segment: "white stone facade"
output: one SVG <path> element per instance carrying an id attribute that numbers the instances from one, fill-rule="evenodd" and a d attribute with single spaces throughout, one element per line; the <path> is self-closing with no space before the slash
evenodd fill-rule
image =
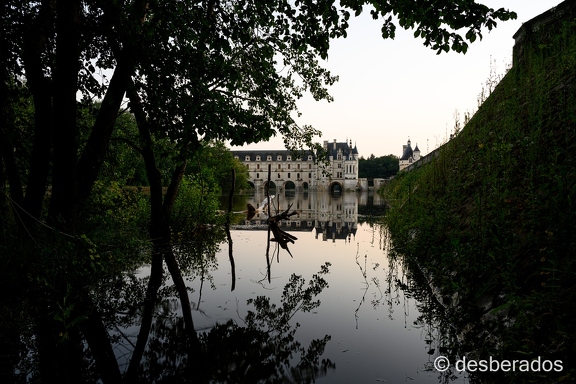
<path id="1" fill-rule="evenodd" d="M 271 181 L 278 190 L 293 189 L 304 190 L 309 189 L 337 191 L 358 189 L 358 153 L 356 146 L 352 147 L 352 142 L 339 142 L 335 140 L 332 142 L 324 141 L 324 147 L 327 151 L 329 166 L 324 170 L 322 162 L 314 162 L 314 155 L 310 152 L 306 152 L 299 158 L 294 157 L 290 151 L 286 150 L 237 150 L 231 151 L 234 157 L 247 166 L 249 173 L 249 181 L 255 189 L 263 189 L 268 177 L 268 169 L 270 165 Z"/>
<path id="2" fill-rule="evenodd" d="M 412 150 L 410 138 L 408 139 L 407 144 L 403 146 L 403 153 L 399 160 L 399 169 L 400 171 L 412 164 L 420 159 L 420 151 L 417 146 Z"/>

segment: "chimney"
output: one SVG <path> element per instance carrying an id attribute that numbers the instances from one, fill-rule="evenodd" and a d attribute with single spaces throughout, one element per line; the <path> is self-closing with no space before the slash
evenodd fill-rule
<path id="1" fill-rule="evenodd" d="M 336 150 L 336 146 L 337 142 L 335 138 L 333 141 L 334 147 L 333 146 L 334 150 Z"/>
<path id="2" fill-rule="evenodd" d="M 324 141 L 323 146 L 323 148 L 327 150 L 328 148 L 328 141 Z"/>

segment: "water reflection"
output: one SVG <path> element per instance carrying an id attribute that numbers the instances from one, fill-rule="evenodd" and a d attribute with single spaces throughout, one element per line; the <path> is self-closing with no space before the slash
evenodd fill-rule
<path id="1" fill-rule="evenodd" d="M 429 352 L 437 348 L 438 335 L 423 322 L 418 323 L 419 311 L 414 296 L 425 302 L 426 296 L 410 290 L 413 284 L 400 262 L 388 259 L 388 239 L 386 229 L 369 219 L 382 209 L 377 196 L 349 194 L 334 195 L 297 192 L 274 197 L 273 213 L 297 212 L 276 224 L 281 231 L 277 239 L 289 235 L 296 239 L 287 251 L 268 235 L 267 215 L 261 210 L 248 220 L 246 212 L 237 216 L 229 231 L 219 227 L 206 227 L 191 235 L 183 234 L 172 247 L 190 296 L 196 339 L 191 339 L 184 323 L 181 302 L 169 274 L 162 268 L 161 280 L 154 299 L 150 300 L 149 292 L 151 264 L 103 279 L 83 296 L 73 297 L 76 308 L 89 310 L 89 321 L 80 322 L 78 337 L 82 341 L 80 358 L 66 364 L 70 370 L 75 363 L 85 381 L 122 382 L 312 382 L 340 383 L 359 382 L 402 382 L 437 383 L 439 374 L 429 370 L 433 355 Z M 13 371 L 21 382 L 27 377 L 42 377 L 32 335 L 28 338 L 30 353 L 21 353 Z M 262 206 L 263 196 L 237 198 L 235 210 L 244 211 L 248 202 L 258 208 Z M 66 373 L 59 373 L 60 381 L 67 382 Z M 150 324 L 143 326 L 146 315 L 151 317 Z M 140 344 L 144 345 L 141 352 L 135 353 Z"/>
<path id="2" fill-rule="evenodd" d="M 324 348 L 330 337 L 323 332 L 309 343 L 302 342 L 295 337 L 297 326 L 291 319 L 298 312 L 314 311 L 320 304 L 316 297 L 328 286 L 323 277 L 328 273 L 328 263 L 307 283 L 301 275 L 293 274 L 286 284 L 278 305 L 265 296 L 254 296 L 244 302 L 242 321 L 215 322 L 208 327 L 202 326 L 202 318 L 208 316 L 212 310 L 208 305 L 203 309 L 203 291 L 215 289 L 217 282 L 213 275 L 219 270 L 218 258 L 225 236 L 221 227 L 206 228 L 190 237 L 183 235 L 172 247 L 182 273 L 190 284 L 189 288 L 197 295 L 193 313 L 196 332 L 192 338 L 184 322 L 180 297 L 164 265 L 160 265 L 159 286 L 150 294 L 151 265 L 144 265 L 139 268 L 108 276 L 86 290 L 72 291 L 70 287 L 62 293 L 66 294 L 63 308 L 70 313 L 65 317 L 52 313 L 42 325 L 50 335 L 50 340 L 41 340 L 44 349 L 38 348 L 38 334 L 33 327 L 19 326 L 8 331 L 2 322 L 2 334 L 15 331 L 21 345 L 6 353 L 13 365 L 2 370 L 1 382 L 99 382 L 110 383 L 135 382 L 160 383 L 220 382 L 225 383 L 254 382 L 310 382 L 334 366 L 328 359 L 321 359 Z M 66 333 L 58 332 L 60 319 L 66 323 Z M 46 361 L 56 362 L 56 366 L 46 366 Z M 25 308 L 32 313 L 37 309 Z M 33 304 L 23 298 L 23 303 Z"/>
<path id="3" fill-rule="evenodd" d="M 408 381 L 437 383 L 439 379 L 437 373 L 426 369 L 431 360 L 430 347 L 424 342 L 425 332 L 420 325 L 412 325 L 419 315 L 415 302 L 400 286 L 408 284 L 408 279 L 400 264 L 389 262 L 387 256 L 389 241 L 386 230 L 375 220 L 377 212 L 384 212 L 385 208 L 380 198 L 365 194 L 347 193 L 333 195 L 308 192 L 295 192 L 275 196 L 271 212 L 279 212 L 291 205 L 299 213 L 281 224 L 284 230 L 297 236 L 298 240 L 290 248 L 295 258 L 287 257 L 275 260 L 270 272 L 264 262 L 265 249 L 256 245 L 266 243 L 268 214 L 262 209 L 251 217 L 240 213 L 232 226 L 235 259 L 243 258 L 251 267 L 237 274 L 237 303 L 250 296 L 247 292 L 264 292 L 270 297 L 276 297 L 285 277 L 295 271 L 310 271 L 322 261 L 330 261 L 332 265 L 327 280 L 331 288 L 321 294 L 322 306 L 310 314 L 299 314 L 294 317 L 301 326 L 302 340 L 323 332 L 330 334 L 333 338 L 326 346 L 324 356 L 336 364 L 335 372 L 316 381 L 331 383 L 364 382 L 401 382 Z M 235 210 L 241 211 L 248 203 L 256 207 L 263 205 L 264 195 L 255 195 L 236 199 Z M 234 313 L 213 308 L 213 316 L 206 321 L 221 321 L 227 318 L 237 318 Z M 213 298 L 220 297 L 217 286 Z M 254 271 L 261 271 L 259 278 Z M 242 313 L 242 305 L 236 311 Z M 375 202 L 383 205 L 374 206 Z M 227 278 L 220 273 L 220 278 Z"/>
<path id="4" fill-rule="evenodd" d="M 275 196 L 272 200 L 272 212 L 278 213 L 290 206 L 296 214 L 288 219 L 282 221 L 279 226 L 291 231 L 314 231 L 316 239 L 334 242 L 338 240 L 351 241 L 355 235 L 358 228 L 358 223 L 369 222 L 385 213 L 385 206 L 381 196 L 370 193 L 319 193 L 304 191 L 288 190 Z M 235 229 L 243 229 L 263 230 L 267 228 L 268 215 L 266 209 L 261 208 L 253 211 L 247 216 L 243 215 L 237 215 Z M 236 197 L 235 208 L 239 211 L 248 207 L 264 207 L 267 200 L 262 191 L 256 191 L 254 195 Z"/>

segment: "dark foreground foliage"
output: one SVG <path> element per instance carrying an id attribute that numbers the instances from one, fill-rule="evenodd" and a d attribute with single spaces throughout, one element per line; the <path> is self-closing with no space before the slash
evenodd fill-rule
<path id="1" fill-rule="evenodd" d="M 477 373 L 472 377 L 480 382 L 572 382 L 576 376 L 573 357 L 576 352 L 576 220 L 576 85 L 576 25 L 574 21 L 566 21 L 536 33 L 525 42 L 521 60 L 516 63 L 458 136 L 444 146 L 435 161 L 412 172 L 400 174 L 384 191 L 392 206 L 387 218 L 396 252 L 403 257 L 417 279 L 436 299 L 430 312 L 436 320 L 442 318 L 444 348 L 457 355 L 475 358 L 517 359 L 562 361 L 563 370 L 544 372 Z"/>

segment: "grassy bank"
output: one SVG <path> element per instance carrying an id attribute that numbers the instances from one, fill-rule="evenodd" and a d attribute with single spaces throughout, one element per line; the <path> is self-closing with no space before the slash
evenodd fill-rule
<path id="1" fill-rule="evenodd" d="M 524 381 L 559 380 L 575 380 L 573 357 L 576 351 L 576 118 L 576 23 L 564 22 L 536 34 L 525 44 L 522 61 L 515 64 L 459 135 L 444 146 L 435 161 L 413 172 L 402 173 L 382 191 L 391 206 L 387 219 L 396 252 L 404 256 L 408 264 L 424 273 L 449 307 L 459 310 L 450 311 L 451 321 L 460 337 L 459 353 L 473 353 L 486 357 L 514 358 L 562 360 L 565 368 L 560 372 L 519 375 Z"/>

